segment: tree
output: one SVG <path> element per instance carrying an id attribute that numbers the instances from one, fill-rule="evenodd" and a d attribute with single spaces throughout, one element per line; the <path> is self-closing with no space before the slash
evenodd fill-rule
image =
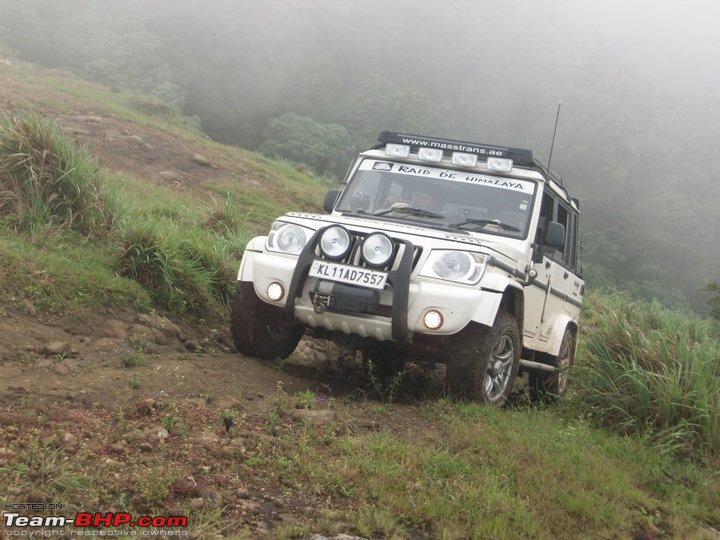
<path id="1" fill-rule="evenodd" d="M 343 174 L 351 158 L 355 153 L 351 143 L 350 136 L 344 127 L 336 124 L 321 124 L 308 117 L 298 115 L 294 113 L 286 113 L 269 121 L 262 141 L 257 150 L 270 157 L 279 157 L 289 160 L 306 164 L 318 173 L 339 176 Z"/>
<path id="2" fill-rule="evenodd" d="M 705 290 L 710 292 L 712 295 L 707 301 L 710 308 L 710 315 L 714 318 L 720 320 L 720 283 L 713 282 L 706 284 Z"/>

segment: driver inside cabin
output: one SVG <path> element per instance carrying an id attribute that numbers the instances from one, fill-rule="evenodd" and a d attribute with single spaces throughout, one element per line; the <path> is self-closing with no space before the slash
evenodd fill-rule
<path id="1" fill-rule="evenodd" d="M 399 208 L 410 207 L 425 210 L 429 210 L 434 211 L 441 210 L 442 205 L 437 204 L 433 196 L 427 191 L 420 189 L 405 190 L 402 197 L 392 194 L 388 195 L 384 202 L 384 206 L 388 208 Z"/>

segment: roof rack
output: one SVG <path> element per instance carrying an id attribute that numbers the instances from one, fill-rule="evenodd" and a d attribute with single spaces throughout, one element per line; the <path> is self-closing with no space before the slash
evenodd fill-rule
<path id="1" fill-rule="evenodd" d="M 512 159 L 514 164 L 535 169 L 552 181 L 570 198 L 570 194 L 563 184 L 562 178 L 550 170 L 533 156 L 532 150 L 493 145 L 405 133 L 401 132 L 382 131 L 378 137 L 379 144 L 373 148 L 378 149 L 387 144 L 401 144 L 416 148 L 424 147 L 442 149 L 446 155 L 456 152 L 474 153 L 481 157 L 499 157 Z"/>
<path id="2" fill-rule="evenodd" d="M 538 166 L 531 150 L 484 144 L 473 142 L 456 140 L 397 132 L 382 131 L 377 139 L 383 144 L 399 144 L 408 145 L 412 148 L 426 147 L 440 149 L 449 155 L 453 152 L 462 152 L 476 154 L 480 157 L 496 157 L 512 159 L 517 165 L 531 167 Z M 374 148 L 379 148 L 383 145 L 378 145 Z"/>

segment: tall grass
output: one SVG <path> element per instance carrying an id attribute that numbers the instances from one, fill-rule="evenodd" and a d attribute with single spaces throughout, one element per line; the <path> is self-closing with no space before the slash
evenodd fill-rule
<path id="1" fill-rule="evenodd" d="M 63 134 L 59 127 L 52 122 L 47 122 L 34 112 L 23 116 L 11 117 L 0 115 L 0 213 L 17 230 L 40 232 L 49 228 L 71 229 L 88 236 L 104 236 L 112 230 L 119 210 L 119 200 L 116 192 L 105 183 L 96 161 L 88 156 L 84 149 L 77 149 Z"/>
<path id="2" fill-rule="evenodd" d="M 582 341 L 583 361 L 577 371 L 578 395 L 584 406 L 590 407 L 591 414 L 608 426 L 621 432 L 647 435 L 662 451 L 720 457 L 720 345 L 713 323 L 693 315 L 669 310 L 656 303 L 640 301 L 618 294 L 609 294 L 594 298 L 586 313 L 588 319 L 586 335 Z"/>
<path id="3" fill-rule="evenodd" d="M 119 274 L 137 281 L 149 291 L 155 304 L 162 308 L 181 313 L 187 312 L 203 317 L 222 317 L 227 310 L 234 290 L 236 266 L 244 246 L 242 237 L 233 233 L 223 235 L 192 224 L 180 224 L 173 219 L 148 218 L 142 221 L 124 227 L 120 235 L 121 252 L 118 259 Z"/>

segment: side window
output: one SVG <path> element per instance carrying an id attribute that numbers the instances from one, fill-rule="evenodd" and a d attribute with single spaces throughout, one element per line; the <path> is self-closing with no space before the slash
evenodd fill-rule
<path id="1" fill-rule="evenodd" d="M 545 238 L 545 231 L 547 227 L 547 223 L 552 220 L 555 201 L 549 193 L 544 192 L 540 212 L 540 216 L 535 241 L 536 245 L 543 245 Z"/>
<path id="2" fill-rule="evenodd" d="M 574 268 L 576 264 L 577 255 L 576 251 L 577 225 L 578 217 L 576 212 L 559 199 L 547 192 L 544 193 L 540 211 L 540 217 L 535 241 L 537 245 L 543 247 L 545 240 L 545 232 L 550 221 L 556 221 L 563 225 L 565 229 L 565 244 L 562 254 L 558 253 L 558 257 L 561 257 L 563 262 L 569 267 Z"/>

